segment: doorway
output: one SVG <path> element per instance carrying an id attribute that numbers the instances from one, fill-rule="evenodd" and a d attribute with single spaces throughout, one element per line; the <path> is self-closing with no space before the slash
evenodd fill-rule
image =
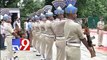
<path id="1" fill-rule="evenodd" d="M 11 18 L 12 16 L 11 20 L 12 18 L 12 23 L 11 23 L 13 27 L 13 24 L 15 20 L 17 17 L 18 13 L 12 13 L 12 14 Z"/>

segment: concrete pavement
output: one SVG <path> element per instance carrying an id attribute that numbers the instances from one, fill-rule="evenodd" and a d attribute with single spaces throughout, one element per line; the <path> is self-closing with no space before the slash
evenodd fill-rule
<path id="1" fill-rule="evenodd" d="M 97 51 L 96 53 L 97 53 L 96 57 L 94 58 L 90 58 L 90 55 L 88 51 L 83 44 L 81 47 L 81 60 L 87 60 L 85 59 L 90 60 L 107 60 L 107 54 L 104 54 Z M 31 48 L 31 51 L 19 51 L 15 54 L 19 56 L 19 60 L 40 60 L 41 56 L 37 57 L 39 56 L 36 56 L 36 53 L 38 52 L 33 52 L 33 48 Z M 1 51 L 1 60 L 5 60 L 6 58 L 6 52 L 7 54 L 6 49 L 5 51 Z M 53 54 L 54 52 L 53 56 L 53 60 L 55 60 L 56 56 L 56 54 L 55 56 L 56 52 L 55 49 L 56 51 L 55 46 L 54 44 L 53 49 L 54 49 Z"/>
<path id="2" fill-rule="evenodd" d="M 90 58 L 90 55 L 88 51 L 82 43 L 81 48 L 81 60 L 107 60 L 107 49 L 106 51 L 107 43 L 107 34 L 104 34 L 103 46 L 104 45 L 105 46 L 105 50 L 103 49 L 99 49 L 96 47 L 95 46 L 96 52 L 96 57 L 92 58 Z M 18 55 L 19 59 L 20 60 L 40 60 L 41 56 L 37 57 L 39 56 L 36 56 L 37 52 L 33 52 L 34 48 L 32 47 L 30 51 L 19 51 L 15 54 Z M 0 60 L 6 60 L 7 52 L 6 50 L 1 50 L 1 59 Z M 57 59 L 56 58 L 56 51 L 57 53 L 56 48 L 54 43 L 53 48 L 53 60 Z M 96 32 L 92 33 L 94 32 L 91 32 L 91 36 L 95 36 L 95 39 L 93 41 L 94 44 L 97 44 L 97 36 Z"/>

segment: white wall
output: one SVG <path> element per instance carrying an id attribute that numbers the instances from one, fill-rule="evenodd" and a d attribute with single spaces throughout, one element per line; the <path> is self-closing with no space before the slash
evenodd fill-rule
<path id="1" fill-rule="evenodd" d="M 12 13 L 18 13 L 18 18 L 20 18 L 20 11 L 15 9 L 16 10 L 11 9 L 13 10 L 10 9 L 9 12 Z"/>

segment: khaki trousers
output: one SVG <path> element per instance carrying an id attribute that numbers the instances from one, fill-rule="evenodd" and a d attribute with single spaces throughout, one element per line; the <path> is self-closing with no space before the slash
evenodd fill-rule
<path id="1" fill-rule="evenodd" d="M 46 36 L 46 47 L 47 45 L 46 50 L 46 60 L 52 60 L 52 49 L 55 37 L 54 39 L 54 37 L 50 37 Z"/>
<path id="2" fill-rule="evenodd" d="M 98 45 L 102 45 L 103 37 L 103 30 L 99 30 L 98 39 Z"/>
<path id="3" fill-rule="evenodd" d="M 41 44 L 40 33 L 37 33 L 36 36 L 36 48 L 40 54 L 40 48 Z"/>
<path id="4" fill-rule="evenodd" d="M 46 42 L 45 38 L 46 38 L 45 34 L 41 34 L 40 38 L 41 40 L 41 54 L 45 57 L 46 46 Z"/>
<path id="5" fill-rule="evenodd" d="M 66 60 L 82 60 L 80 58 L 81 56 L 80 51 L 80 47 L 67 46 L 66 46 L 65 50 L 66 48 Z"/>
<path id="6" fill-rule="evenodd" d="M 30 31 L 29 36 L 30 42 L 30 46 L 32 46 L 32 31 Z"/>
<path id="7" fill-rule="evenodd" d="M 32 46 L 35 47 L 35 42 L 36 42 L 35 38 L 36 36 L 35 35 L 36 33 L 33 29 L 32 34 Z"/>
<path id="8" fill-rule="evenodd" d="M 33 43 L 34 46 L 37 50 L 37 42 L 39 38 L 39 33 L 38 35 L 36 31 L 35 30 L 34 35 L 33 40 L 34 38 Z"/>
<path id="9" fill-rule="evenodd" d="M 7 36 L 5 39 L 5 40 L 7 44 L 7 48 L 8 54 L 7 52 L 7 57 L 10 58 L 14 57 L 14 53 L 12 49 L 12 40 L 13 36 Z"/>
<path id="10" fill-rule="evenodd" d="M 56 42 L 57 54 L 56 60 L 65 60 L 65 48 L 66 44 L 64 40 L 65 39 L 59 40 L 60 39 L 56 40 Z"/>

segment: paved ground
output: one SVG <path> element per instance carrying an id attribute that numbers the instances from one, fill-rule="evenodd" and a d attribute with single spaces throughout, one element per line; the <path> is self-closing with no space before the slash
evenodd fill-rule
<path id="1" fill-rule="evenodd" d="M 107 48 L 106 50 L 107 44 L 107 35 L 105 32 L 104 37 L 103 45 L 106 46 L 104 50 L 104 48 L 99 49 L 96 47 L 95 46 L 96 50 L 96 54 L 97 54 L 95 58 L 90 58 L 90 55 L 87 49 L 86 49 L 82 43 L 81 48 L 81 60 L 107 60 Z M 31 48 L 31 51 L 19 51 L 15 54 L 19 56 L 19 60 L 41 60 L 39 59 L 41 58 L 36 56 L 36 52 L 33 52 L 33 48 Z M 2 51 L 1 52 L 1 59 L 0 60 L 5 60 L 6 58 L 6 52 L 7 54 L 6 50 Z M 91 35 L 96 37 L 93 41 L 96 45 L 97 41 L 97 35 L 95 31 L 91 31 L 94 33 L 91 33 Z M 53 60 L 55 60 L 56 56 L 56 48 L 54 44 L 53 47 L 53 51 L 54 49 L 53 54 L 54 52 L 53 56 Z"/>

